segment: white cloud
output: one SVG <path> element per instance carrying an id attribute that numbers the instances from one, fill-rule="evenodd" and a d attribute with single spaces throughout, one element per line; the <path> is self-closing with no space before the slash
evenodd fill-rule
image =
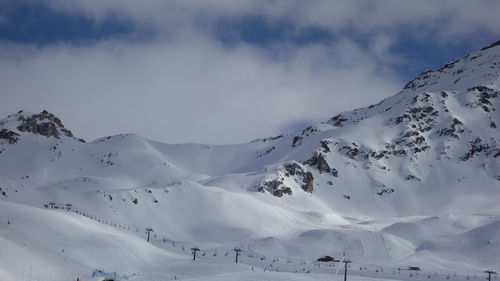
<path id="1" fill-rule="evenodd" d="M 387 69 L 382 69 L 375 64 L 374 60 L 354 43 L 346 39 L 337 41 L 330 46 L 314 45 L 305 47 L 281 46 L 276 48 L 286 54 L 279 59 L 275 59 L 265 50 L 242 44 L 229 50 L 208 37 L 197 37 L 166 43 L 161 41 L 131 45 L 123 41 L 107 41 L 94 46 L 79 47 L 63 45 L 45 47 L 40 49 L 16 46 L 1 46 L 4 55 L 0 58 L 0 83 L 2 87 L 2 101 L 0 111 L 5 115 L 21 109 L 36 111 L 46 109 L 60 116 L 77 135 L 90 139 L 115 133 L 132 132 L 153 139 L 170 142 L 235 143 L 280 133 L 292 122 L 325 120 L 340 111 L 375 102 L 384 97 L 395 93 L 397 86 Z"/>

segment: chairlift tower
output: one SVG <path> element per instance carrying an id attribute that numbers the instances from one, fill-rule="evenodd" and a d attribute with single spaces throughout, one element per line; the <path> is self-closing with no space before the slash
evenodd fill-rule
<path id="1" fill-rule="evenodd" d="M 153 230 L 150 226 L 149 228 L 146 228 L 147 236 L 147 242 L 151 241 L 150 240 L 150 232 L 154 231 Z"/>
<path id="2" fill-rule="evenodd" d="M 197 260 L 196 259 L 196 253 L 201 250 L 197 247 L 193 247 L 192 249 L 191 247 L 191 250 L 193 254 L 193 261 Z"/>
<path id="3" fill-rule="evenodd" d="M 353 263 L 351 261 L 346 259 L 346 260 L 341 261 L 345 264 L 344 277 L 344 281 L 347 281 L 347 267 L 349 263 Z"/>
<path id="4" fill-rule="evenodd" d="M 234 250 L 236 254 L 235 259 L 235 263 L 238 263 L 238 256 L 239 256 L 241 251 L 243 251 L 239 248 L 235 248 Z"/>
<path id="5" fill-rule="evenodd" d="M 496 274 L 498 273 L 490 270 L 487 270 L 484 272 L 488 274 L 488 281 L 491 281 L 491 275 Z"/>

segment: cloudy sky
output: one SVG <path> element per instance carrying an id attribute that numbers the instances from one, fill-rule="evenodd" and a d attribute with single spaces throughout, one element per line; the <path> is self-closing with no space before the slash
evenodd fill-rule
<path id="1" fill-rule="evenodd" d="M 119 133 L 135 133 L 147 138 L 164 142 L 237 143 L 300 129 L 304 126 L 325 120 L 339 112 L 369 105 L 398 92 L 406 82 L 422 71 L 433 68 L 500 39 L 500 0 L 382 1 L 322 0 L 207 0 L 203 1 L 155 0 L 0 0 L 0 117 L 22 110 L 37 112 L 45 109 L 57 115 L 74 134 L 87 140 Z"/>

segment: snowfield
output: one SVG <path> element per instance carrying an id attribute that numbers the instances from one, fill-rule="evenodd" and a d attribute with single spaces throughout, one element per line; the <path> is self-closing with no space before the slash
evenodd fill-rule
<path id="1" fill-rule="evenodd" d="M 236 145 L 164 144 L 133 135 L 108 136 L 87 143 L 73 135 L 54 114 L 46 112 L 35 114 L 21 111 L 0 120 L 0 280 L 101 280 L 105 278 L 130 280 L 343 280 L 345 260 L 351 261 L 347 268 L 349 280 L 485 280 L 485 269 L 500 270 L 500 175 L 499 150 L 500 41 L 435 70 L 424 72 L 406 85 L 402 91 L 374 105 L 338 114 L 327 121 L 293 133 Z M 341 262 L 317 262 L 319 258 L 327 255 Z M 243 250 L 236 265 L 234 247 Z M 194 262 L 191 247 L 200 247 Z M 152 228 L 148 244 L 145 228 Z"/>

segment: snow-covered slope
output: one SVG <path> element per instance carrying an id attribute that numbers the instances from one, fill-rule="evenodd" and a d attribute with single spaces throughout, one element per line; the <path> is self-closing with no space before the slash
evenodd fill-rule
<path id="1" fill-rule="evenodd" d="M 0 234 L 0 246 L 9 250 L 0 252 L 0 273 L 10 278 L 25 271 L 12 256 L 15 251 L 27 263 L 50 268 L 61 267 L 58 240 L 70 239 L 76 248 L 89 244 L 110 258 L 92 263 L 92 251 L 82 250 L 70 259 L 74 270 L 87 270 L 99 264 L 111 270 L 145 271 L 148 259 L 177 259 L 189 254 L 169 245 L 176 241 L 188 247 L 195 244 L 208 249 L 223 251 L 238 245 L 254 257 L 275 256 L 314 259 L 322 255 L 347 256 L 356 262 L 392 266 L 418 265 L 430 268 L 461 268 L 465 271 L 477 271 L 500 264 L 500 210 L 499 121 L 500 67 L 500 43 L 498 42 L 432 71 L 426 71 L 407 84 L 401 92 L 374 105 L 339 114 L 324 122 L 294 133 L 237 145 L 163 144 L 132 135 L 117 135 L 86 142 L 73 136 L 57 117 L 45 111 L 37 114 L 20 111 L 0 121 Z M 143 245 L 135 239 L 143 236 L 146 226 L 155 229 L 153 243 L 164 250 Z M 129 253 L 107 250 L 114 243 L 123 244 Z M 95 231 L 99 224 L 105 227 L 118 226 L 118 230 Z M 63 212 L 59 207 L 69 207 L 77 213 Z M 50 237 L 55 240 L 37 240 L 39 235 Z M 246 263 L 261 267 L 258 259 Z M 85 214 L 96 222 L 78 215 Z M 61 229 L 72 229 L 65 234 Z"/>

